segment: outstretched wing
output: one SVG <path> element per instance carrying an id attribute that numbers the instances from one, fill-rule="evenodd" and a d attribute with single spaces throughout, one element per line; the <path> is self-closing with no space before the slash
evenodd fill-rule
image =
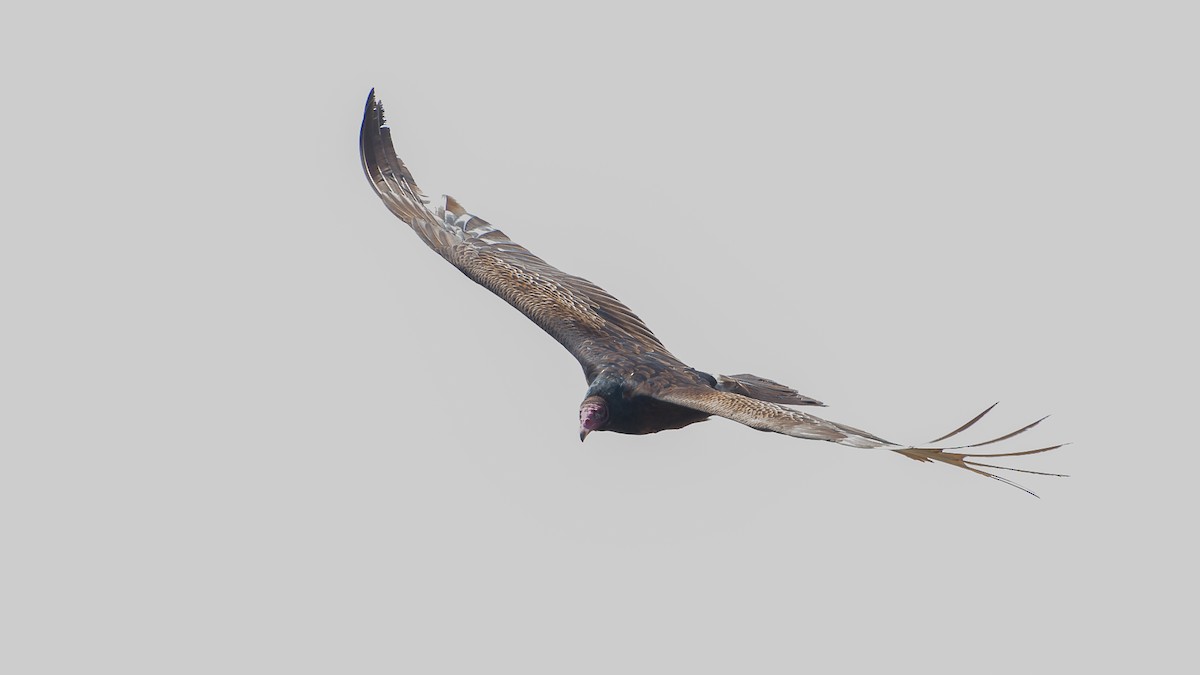
<path id="1" fill-rule="evenodd" d="M 999 453 L 951 452 L 955 450 L 970 450 L 1009 439 L 1036 427 L 1045 417 L 1010 433 L 983 442 L 947 447 L 918 447 L 893 443 L 868 432 L 769 402 L 754 399 L 736 393 L 697 386 L 673 386 L 660 389 L 649 394 L 660 400 L 726 418 L 757 429 L 806 439 L 823 440 L 859 448 L 878 448 L 890 450 L 921 462 L 935 461 L 958 467 L 1014 486 L 1031 494 L 1035 494 L 1010 480 L 984 470 L 988 468 L 1051 476 L 1061 475 L 995 465 L 974 461 L 980 458 L 1021 456 L 1046 452 L 1059 448 L 1062 444 L 1025 451 Z M 968 429 L 993 409 L 994 405 L 950 433 L 936 439 L 932 443 L 944 441 Z"/>
<path id="2" fill-rule="evenodd" d="M 584 279 L 560 271 L 513 241 L 486 221 L 466 212 L 452 197 L 444 196 L 442 204 L 432 209 L 408 169 L 395 153 L 382 106 L 372 90 L 366 103 L 360 135 L 360 149 L 363 169 L 374 190 L 391 212 L 407 224 L 431 248 L 470 278 L 517 308 L 570 351 L 583 365 L 588 381 L 610 360 L 649 352 L 666 361 L 677 361 L 638 317 L 630 309 L 601 288 Z"/>
<path id="3" fill-rule="evenodd" d="M 860 448 L 877 448 L 897 445 L 867 432 L 827 420 L 774 403 L 754 398 L 730 391 L 724 391 L 709 387 L 693 386 L 671 386 L 654 391 L 651 395 L 660 400 L 726 418 L 753 428 L 806 439 L 829 441 Z"/>

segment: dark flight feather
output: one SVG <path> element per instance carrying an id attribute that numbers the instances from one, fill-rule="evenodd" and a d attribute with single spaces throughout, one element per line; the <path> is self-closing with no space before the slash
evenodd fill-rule
<path id="1" fill-rule="evenodd" d="M 974 462 L 979 457 L 1008 457 L 1048 452 L 1059 445 L 1018 452 L 989 454 L 970 453 L 970 449 L 1010 439 L 1035 427 L 1041 420 L 1004 435 L 981 443 L 942 448 L 909 446 L 890 442 L 874 434 L 786 407 L 790 405 L 825 405 L 773 380 L 747 374 L 713 376 L 691 368 L 671 354 L 639 317 L 613 296 L 587 280 L 560 271 L 515 242 L 485 220 L 471 214 L 447 195 L 434 208 L 396 153 L 382 107 L 373 90 L 366 103 L 360 134 L 360 150 L 363 169 L 373 189 L 390 211 L 408 225 L 431 248 L 467 276 L 508 302 L 557 340 L 581 363 L 589 388 L 581 412 L 588 411 L 588 422 L 600 430 L 642 434 L 683 427 L 718 415 L 756 429 L 802 438 L 828 441 L 853 447 L 888 449 L 918 461 L 948 464 L 1028 490 L 981 467 L 1045 475 L 1059 475 Z M 933 443 L 944 441 L 970 428 L 993 409 L 994 405 Z M 581 439 L 593 428 L 589 425 L 581 433 Z"/>

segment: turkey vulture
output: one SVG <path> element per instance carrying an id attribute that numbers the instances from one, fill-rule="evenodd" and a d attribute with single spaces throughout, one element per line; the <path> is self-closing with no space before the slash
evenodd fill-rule
<path id="1" fill-rule="evenodd" d="M 986 442 L 946 447 L 918 447 L 893 443 L 873 434 L 787 407 L 825 405 L 775 381 L 748 374 L 714 376 L 693 368 L 674 357 L 643 322 L 625 305 L 592 282 L 560 271 L 515 242 L 485 220 L 467 212 L 449 195 L 433 207 L 395 151 L 382 107 L 373 89 L 367 99 L 360 134 L 361 162 L 367 178 L 382 202 L 430 247 L 469 278 L 501 297 L 561 343 L 581 364 L 589 387 L 579 409 L 581 441 L 592 431 L 644 434 L 684 427 L 717 415 L 759 430 L 802 438 L 828 441 L 858 448 L 883 448 L 922 462 L 937 461 L 971 471 L 1034 493 L 1009 480 L 983 469 L 1002 469 L 1042 475 L 1059 475 L 976 462 L 978 458 L 1009 457 L 1047 452 L 1063 445 L 1016 452 L 981 454 L 977 448 L 1014 437 L 1036 426 L 1041 420 Z M 965 424 L 928 444 L 941 443 L 976 424 L 995 404 Z"/>

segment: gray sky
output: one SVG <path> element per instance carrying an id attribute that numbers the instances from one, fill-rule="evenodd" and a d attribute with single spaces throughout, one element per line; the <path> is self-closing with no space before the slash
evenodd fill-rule
<path id="1" fill-rule="evenodd" d="M 123 4 L 44 10 L 7 22 L 0 267 L 3 349 L 0 353 L 0 671 L 16 673 L 509 672 L 531 673 L 1054 672 L 1111 669 L 1169 672 L 1191 659 L 1197 454 L 1187 429 L 1195 416 L 1195 243 L 1198 140 L 1194 21 L 1169 3 L 1008 3 L 988 11 L 952 3 L 841 3 L 826 9 L 748 2 L 720 11 L 650 2 L 579 9 L 533 3 L 346 4 L 318 10 L 240 4 L 175 11 Z M 975 439 L 1054 414 L 1012 450 L 1072 440 L 1073 446 L 1020 464 L 1073 477 L 1020 479 L 1043 499 L 945 467 L 921 465 L 894 455 L 758 433 L 722 419 L 646 438 L 597 433 L 580 445 L 575 412 L 586 385 L 574 360 L 525 318 L 442 262 L 376 200 L 360 171 L 356 143 L 363 101 L 373 85 L 386 104 L 399 151 L 429 194 L 449 193 L 551 263 L 604 286 L 640 314 L 674 353 L 702 370 L 770 376 L 830 404 L 821 414 L 899 441 L 924 442 L 1001 400 Z"/>

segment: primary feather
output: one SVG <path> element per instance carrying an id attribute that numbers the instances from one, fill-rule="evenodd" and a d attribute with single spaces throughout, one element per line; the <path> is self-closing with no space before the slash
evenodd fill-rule
<path id="1" fill-rule="evenodd" d="M 922 462 L 942 462 L 1026 489 L 981 468 L 1009 469 L 973 461 L 980 457 L 1006 457 L 1047 452 L 1061 445 L 1019 452 L 988 454 L 957 452 L 1008 439 L 1033 428 L 1038 422 L 983 443 L 944 448 L 909 446 L 890 442 L 874 434 L 786 407 L 790 405 L 825 405 L 784 385 L 751 374 L 713 376 L 688 366 L 671 354 L 638 316 L 614 297 L 588 280 L 562 272 L 516 243 L 486 221 L 467 212 L 456 200 L 446 195 L 434 208 L 396 153 L 382 107 L 372 90 L 367 100 L 360 135 L 360 150 L 363 169 L 373 189 L 390 211 L 408 225 L 431 248 L 466 275 L 509 303 L 557 340 L 581 363 L 589 388 L 580 409 L 580 438 L 597 429 L 637 435 L 680 428 L 718 415 L 756 429 L 802 438 L 828 441 L 853 447 L 887 449 Z M 990 408 L 934 443 L 944 441 L 975 425 Z"/>

